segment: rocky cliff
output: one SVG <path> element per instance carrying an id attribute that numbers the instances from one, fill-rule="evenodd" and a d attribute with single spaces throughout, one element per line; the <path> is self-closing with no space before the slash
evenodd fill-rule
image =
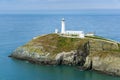
<path id="1" fill-rule="evenodd" d="M 120 61 L 119 63 L 120 57 L 120 44 L 116 42 L 108 40 L 107 39 L 95 36 L 96 37 L 87 37 L 83 39 L 77 38 L 73 38 L 65 37 L 55 34 L 47 34 L 49 35 L 40 36 L 36 37 L 26 44 L 16 49 L 10 56 L 14 58 L 26 60 L 36 63 L 43 64 L 50 64 L 57 65 L 55 64 L 61 65 L 59 64 L 72 65 L 79 66 L 85 69 L 90 69 L 99 71 L 110 74 L 115 75 L 116 75 L 120 76 Z"/>

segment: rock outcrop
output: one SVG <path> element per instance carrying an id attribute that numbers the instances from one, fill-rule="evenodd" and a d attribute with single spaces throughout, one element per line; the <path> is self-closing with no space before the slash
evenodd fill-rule
<path id="1" fill-rule="evenodd" d="M 59 65 L 63 64 L 68 65 L 73 65 L 78 66 L 84 69 L 89 70 L 91 70 L 89 69 L 100 71 L 109 74 L 113 75 L 117 75 L 120 76 L 120 44 L 116 42 L 108 40 L 107 39 L 95 36 L 96 37 L 87 37 L 83 39 L 77 38 L 73 38 L 65 37 L 55 34 L 50 34 L 46 35 L 37 37 L 26 44 L 16 49 L 10 56 L 14 58 L 20 59 L 27 60 L 31 62 L 42 64 L 44 64 L 51 65 L 49 64 L 55 65 Z"/>
<path id="2" fill-rule="evenodd" d="M 120 51 L 119 44 L 114 42 L 106 41 L 102 41 L 98 40 L 96 41 L 92 40 L 91 42 L 90 40 L 90 47 L 91 45 L 90 50 L 90 54 L 86 57 L 86 61 L 83 67 L 85 67 L 87 69 L 91 68 L 91 69 L 103 72 L 109 74 L 113 75 L 117 75 L 120 76 L 120 60 L 119 62 L 120 58 Z"/>

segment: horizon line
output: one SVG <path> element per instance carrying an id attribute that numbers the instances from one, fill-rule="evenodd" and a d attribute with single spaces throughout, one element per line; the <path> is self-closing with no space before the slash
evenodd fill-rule
<path id="1" fill-rule="evenodd" d="M 93 9 L 91 10 L 14 10 L 10 11 L 12 10 L 8 11 L 1 11 L 0 14 L 78 14 L 85 15 L 83 14 L 88 15 L 95 15 L 99 14 L 100 15 L 105 15 L 103 14 L 107 15 L 111 15 L 114 14 L 119 15 L 120 13 L 120 9 L 98 9 L 100 10 L 96 9 L 97 10 Z"/>

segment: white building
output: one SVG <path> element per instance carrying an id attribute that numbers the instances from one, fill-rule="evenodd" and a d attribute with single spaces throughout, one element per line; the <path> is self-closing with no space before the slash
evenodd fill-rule
<path id="1" fill-rule="evenodd" d="M 92 32 L 88 33 L 87 32 L 86 36 L 94 36 L 96 35 Z"/>
<path id="2" fill-rule="evenodd" d="M 58 33 L 58 29 L 55 29 L 55 33 Z"/>
<path id="3" fill-rule="evenodd" d="M 68 31 L 70 30 L 65 30 L 65 22 L 64 17 L 61 22 L 61 34 L 64 34 L 68 36 L 75 36 L 80 38 L 84 38 L 85 36 L 85 35 L 83 31 L 74 31 L 72 30 Z"/>
<path id="4" fill-rule="evenodd" d="M 80 38 L 84 38 L 85 36 L 83 31 L 66 31 L 65 34 L 72 36 L 76 36 Z"/>

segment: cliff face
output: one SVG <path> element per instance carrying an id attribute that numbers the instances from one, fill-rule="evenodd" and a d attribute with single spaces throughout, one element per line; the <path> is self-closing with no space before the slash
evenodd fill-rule
<path id="1" fill-rule="evenodd" d="M 80 55 L 81 54 L 83 55 L 88 54 L 87 48 L 84 48 L 87 46 L 88 40 L 88 39 L 71 38 L 65 37 L 60 36 L 56 34 L 47 34 L 49 35 L 41 36 L 37 37 L 26 44 L 16 49 L 11 56 L 16 58 L 28 60 L 39 63 L 48 64 L 65 64 L 74 65 L 81 64 L 80 62 L 82 58 Z"/>
<path id="2" fill-rule="evenodd" d="M 80 66 L 84 68 L 85 69 L 91 69 L 103 72 L 110 74 L 120 75 L 120 61 L 119 63 L 120 57 L 120 47 L 118 43 L 116 42 L 115 42 L 101 38 L 95 37 L 91 37 L 93 38 L 87 37 L 83 39 L 75 38 L 73 38 L 63 37 L 56 34 L 47 34 L 49 35 L 41 36 L 40 36 L 32 40 L 26 44 L 16 49 L 10 56 L 15 58 L 28 60 L 36 63 L 45 64 L 58 64 L 75 65 Z"/>
<path id="3" fill-rule="evenodd" d="M 100 40 L 98 40 L 94 39 L 96 40 L 91 40 L 89 41 L 90 43 L 89 42 L 90 48 L 89 47 L 90 51 L 89 55 L 86 57 L 86 61 L 84 65 L 85 68 L 88 69 L 90 68 L 98 71 L 102 71 L 102 72 L 114 75 L 120 75 L 120 63 L 119 65 L 120 61 L 119 63 L 120 57 L 120 51 L 119 44 L 115 42 Z"/>
<path id="4" fill-rule="evenodd" d="M 86 61 L 84 65 L 85 68 L 91 68 L 91 69 L 99 71 L 113 75 L 119 75 L 120 77 L 120 60 L 119 62 L 120 58 L 120 48 L 118 43 L 109 41 L 97 40 L 94 40 L 90 41 L 90 54 L 86 57 Z"/>

